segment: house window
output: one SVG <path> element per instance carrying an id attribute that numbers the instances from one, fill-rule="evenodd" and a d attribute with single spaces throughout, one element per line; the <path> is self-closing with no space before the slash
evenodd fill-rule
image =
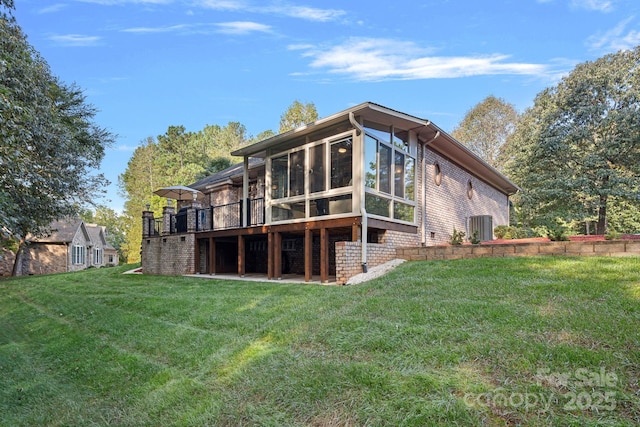
<path id="1" fill-rule="evenodd" d="M 271 175 L 272 187 L 271 198 L 276 199 L 283 198 L 288 196 L 288 156 L 286 155 L 272 159 Z"/>
<path id="2" fill-rule="evenodd" d="M 441 185 L 442 179 L 442 173 L 440 165 L 436 162 L 434 165 L 434 182 L 437 186 Z"/>
<path id="3" fill-rule="evenodd" d="M 305 163 L 305 150 L 301 150 L 290 153 L 289 158 L 289 177 L 290 181 L 289 190 L 290 191 L 289 196 L 291 197 L 305 194 L 304 193 Z"/>
<path id="4" fill-rule="evenodd" d="M 331 144 L 331 189 L 344 187 L 352 185 L 352 138 L 348 138 Z"/>
<path id="5" fill-rule="evenodd" d="M 312 193 L 326 191 L 325 168 L 324 166 L 325 162 L 325 144 L 320 144 L 309 148 L 309 160 L 310 192 Z"/>
<path id="6" fill-rule="evenodd" d="M 367 135 L 365 137 L 365 162 L 364 169 L 365 177 L 364 175 L 365 186 L 369 188 L 377 189 L 377 140 Z"/>
<path id="7" fill-rule="evenodd" d="M 109 254 L 108 257 L 108 262 L 109 264 L 113 264 L 114 262 L 114 256 L 111 254 Z"/>
<path id="8" fill-rule="evenodd" d="M 95 248 L 94 251 L 94 265 L 102 265 L 103 263 L 103 250 L 99 248 Z"/>
<path id="9" fill-rule="evenodd" d="M 415 177 L 415 159 L 410 154 L 408 138 L 408 132 L 392 128 L 393 132 L 388 132 L 384 126 L 376 127 L 369 123 L 365 123 L 365 131 L 369 134 L 365 135 L 364 172 L 365 187 L 367 193 L 365 197 L 365 207 L 368 213 L 414 223 Z"/>
<path id="10" fill-rule="evenodd" d="M 74 245 L 72 248 L 72 264 L 77 265 L 85 264 L 85 252 L 86 248 L 84 246 L 78 245 Z"/>

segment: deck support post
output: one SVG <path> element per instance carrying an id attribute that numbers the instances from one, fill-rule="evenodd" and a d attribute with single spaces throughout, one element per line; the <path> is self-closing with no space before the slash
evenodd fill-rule
<path id="1" fill-rule="evenodd" d="M 304 246 L 304 262 L 305 278 L 305 282 L 309 282 L 312 277 L 312 271 L 313 267 L 312 256 L 313 236 L 313 232 L 309 229 L 305 229 Z"/>
<path id="2" fill-rule="evenodd" d="M 245 271 L 246 267 L 245 262 L 245 237 L 242 235 L 238 235 L 238 255 L 237 253 L 238 261 L 238 274 L 241 278 L 245 276 Z"/>
<path id="3" fill-rule="evenodd" d="M 329 245 L 328 232 L 327 228 L 323 227 L 320 230 L 320 276 L 321 283 L 328 283 L 329 279 Z"/>

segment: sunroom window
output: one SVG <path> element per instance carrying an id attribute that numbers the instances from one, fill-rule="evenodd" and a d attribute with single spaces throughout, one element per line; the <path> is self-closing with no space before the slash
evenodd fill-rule
<path id="1" fill-rule="evenodd" d="M 348 138 L 331 144 L 331 187 L 332 189 L 344 187 L 352 185 L 352 138 Z"/>
<path id="2" fill-rule="evenodd" d="M 368 213 L 408 222 L 414 222 L 415 178 L 415 160 L 410 154 L 408 132 L 390 127 L 365 122 L 365 151 L 364 158 L 365 208 Z"/>

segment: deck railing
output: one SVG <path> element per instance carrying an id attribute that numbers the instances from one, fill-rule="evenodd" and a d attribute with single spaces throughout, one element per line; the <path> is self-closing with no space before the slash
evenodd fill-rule
<path id="1" fill-rule="evenodd" d="M 243 204 L 242 201 L 200 209 L 196 209 L 196 218 L 195 230 L 199 232 L 239 228 L 243 227 L 242 226 Z M 247 207 L 246 220 L 247 226 L 255 226 L 264 224 L 265 220 L 265 213 L 264 198 L 257 198 L 253 199 L 247 199 Z M 170 234 L 187 232 L 188 228 L 188 218 L 187 211 L 185 210 L 171 216 L 170 221 L 171 228 Z M 156 221 L 155 231 L 160 234 L 161 219 Z"/>

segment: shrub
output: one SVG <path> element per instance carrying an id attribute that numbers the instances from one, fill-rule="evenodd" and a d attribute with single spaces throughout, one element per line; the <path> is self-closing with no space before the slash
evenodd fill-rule
<path id="1" fill-rule="evenodd" d="M 614 229 L 613 228 L 609 228 L 607 231 L 607 233 L 605 235 L 605 239 L 608 240 L 615 240 L 620 238 L 621 234 Z"/>
<path id="2" fill-rule="evenodd" d="M 556 225 L 549 228 L 548 227 L 547 234 L 547 238 L 548 236 L 551 241 L 565 241 L 569 240 L 567 236 L 567 228 L 561 225 Z"/>
<path id="3" fill-rule="evenodd" d="M 475 230 L 469 240 L 472 244 L 479 244 L 481 240 L 480 241 L 479 235 L 479 231 L 477 230 Z"/>
<path id="4" fill-rule="evenodd" d="M 460 245 L 464 242 L 465 232 L 461 231 L 457 231 L 454 226 L 452 235 L 450 235 L 450 239 L 449 243 L 452 245 Z"/>

